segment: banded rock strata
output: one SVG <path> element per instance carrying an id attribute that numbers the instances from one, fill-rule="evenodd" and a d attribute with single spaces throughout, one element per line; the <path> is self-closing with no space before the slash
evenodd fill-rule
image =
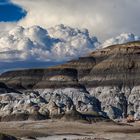
<path id="1" fill-rule="evenodd" d="M 140 116 L 140 73 L 140 42 L 131 42 L 126 44 L 110 46 L 106 48 L 100 49 L 95 51 L 88 56 L 73 60 L 65 64 L 45 69 L 31 69 L 12 71 L 6 72 L 0 75 L 0 81 L 10 87 L 24 94 L 28 91 L 38 91 L 41 97 L 45 95 L 45 104 L 49 104 L 49 102 L 46 98 L 46 96 L 54 99 L 55 101 L 53 101 L 58 107 L 60 104 L 64 104 L 65 107 L 59 107 L 65 112 L 67 107 L 66 107 L 68 103 L 65 100 L 69 99 L 70 102 L 72 102 L 78 112 L 85 112 L 90 110 L 90 112 L 97 112 L 102 115 L 106 113 L 112 119 L 124 116 L 125 117 L 129 114 L 135 114 L 136 118 Z M 58 94 L 60 96 L 57 102 L 54 97 Z M 60 102 L 61 99 L 64 102 Z"/>

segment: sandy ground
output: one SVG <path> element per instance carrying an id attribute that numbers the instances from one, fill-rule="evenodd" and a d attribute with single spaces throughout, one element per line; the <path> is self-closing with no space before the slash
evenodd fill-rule
<path id="1" fill-rule="evenodd" d="M 23 138 L 30 136 L 37 137 L 41 140 L 63 140 L 63 138 L 68 138 L 69 140 L 87 137 L 88 138 L 105 138 L 111 140 L 140 140 L 140 123 L 126 124 L 118 124 L 111 122 L 100 122 L 91 124 L 76 122 L 67 122 L 55 120 L 46 120 L 44 121 L 39 121 L 33 122 L 29 121 L 23 122 L 1 122 L 0 125 L 0 132 L 12 135 L 18 137 L 25 137 Z"/>

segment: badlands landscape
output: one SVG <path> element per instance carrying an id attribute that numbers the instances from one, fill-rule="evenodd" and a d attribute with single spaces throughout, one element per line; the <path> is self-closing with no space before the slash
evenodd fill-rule
<path id="1" fill-rule="evenodd" d="M 34 137 L 35 138 L 42 139 L 39 137 L 45 137 L 46 140 L 51 138 L 48 136 L 55 136 L 51 139 L 59 138 L 58 136 L 63 136 L 59 139 L 69 138 L 66 139 L 75 139 L 96 139 L 123 140 L 127 139 L 140 140 L 140 121 L 140 83 L 139 79 L 140 65 L 140 42 L 136 41 L 119 45 L 115 45 L 96 50 L 87 56 L 74 60 L 68 62 L 64 64 L 53 67 L 33 69 L 24 69 L 5 72 L 0 75 L 0 129 L 2 133 L 11 134 L 16 137 L 25 139 Z"/>
<path id="2" fill-rule="evenodd" d="M 0 0 L 0 140 L 140 140 L 140 13 L 140 0 Z"/>

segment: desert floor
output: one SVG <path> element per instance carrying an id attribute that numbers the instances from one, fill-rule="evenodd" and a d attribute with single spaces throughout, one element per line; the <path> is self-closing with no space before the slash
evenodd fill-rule
<path id="1" fill-rule="evenodd" d="M 41 140 L 62 140 L 67 137 L 67 138 L 72 139 L 87 137 L 88 138 L 105 138 L 111 140 L 140 140 L 140 124 L 139 122 L 130 124 L 119 124 L 112 122 L 99 122 L 91 124 L 84 123 L 78 122 L 69 122 L 54 120 L 47 120 L 43 121 L 38 121 L 32 122 L 34 121 L 16 122 L 0 122 L 0 132 L 3 133 L 9 134 L 14 136 L 26 139 L 31 136 L 36 137 Z"/>

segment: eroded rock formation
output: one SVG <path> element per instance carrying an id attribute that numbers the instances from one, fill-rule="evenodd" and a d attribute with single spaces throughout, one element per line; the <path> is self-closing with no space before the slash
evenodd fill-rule
<path id="1" fill-rule="evenodd" d="M 30 112 L 30 107 L 34 104 L 39 106 L 40 114 L 45 115 L 49 114 L 54 115 L 63 114 L 68 111 L 74 106 L 78 112 L 95 112 L 102 115 L 106 113 L 109 117 L 113 119 L 121 117 L 125 117 L 129 114 L 133 112 L 138 116 L 140 108 L 140 46 L 140 42 L 133 42 L 120 45 L 116 45 L 101 49 L 95 51 L 88 56 L 73 60 L 65 64 L 54 67 L 51 67 L 47 69 L 31 69 L 25 70 L 11 71 L 4 73 L 0 77 L 0 81 L 5 84 L 9 87 L 24 94 L 18 96 L 19 101 L 15 100 L 16 94 L 12 97 L 8 94 L 4 94 L 3 90 L 1 90 L 1 110 L 4 110 L 8 114 L 14 111 L 15 105 L 18 105 L 18 108 L 27 108 L 22 112 L 27 111 Z M 38 92 L 37 96 L 32 99 L 32 92 Z M 9 100 L 18 103 L 13 103 L 9 106 Z M 7 102 L 6 106 L 2 105 Z M 5 108 L 8 108 L 6 111 Z"/>

